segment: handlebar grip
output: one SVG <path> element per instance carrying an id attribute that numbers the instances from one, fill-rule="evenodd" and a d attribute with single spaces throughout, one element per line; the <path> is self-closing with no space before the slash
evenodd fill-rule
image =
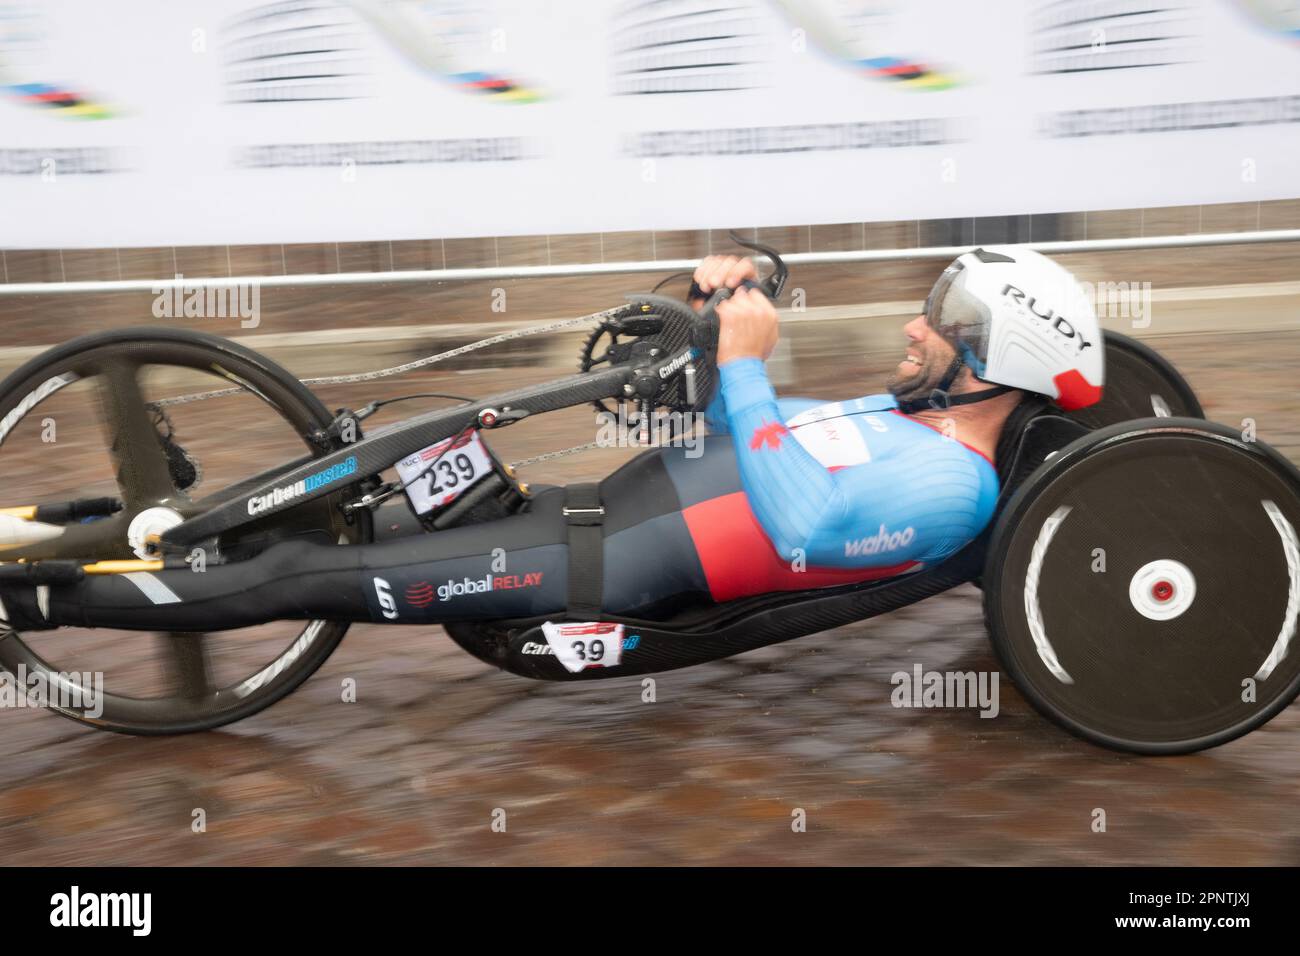
<path id="1" fill-rule="evenodd" d="M 722 302 L 730 298 L 734 294 L 732 289 L 726 287 L 715 290 L 708 298 L 704 305 L 700 310 L 700 316 L 704 319 L 710 321 L 716 321 L 716 308 Z"/>
<path id="2" fill-rule="evenodd" d="M 712 295 L 716 295 L 719 291 L 726 291 L 729 298 L 732 290 L 728 289 L 724 290 L 720 289 L 711 294 L 706 294 L 693 279 L 688 294 L 687 301 L 692 302 L 700 300 L 710 300 Z M 770 280 L 761 283 L 750 279 L 745 279 L 740 283 L 740 287 L 761 291 L 764 295 L 773 300 L 777 297 L 769 286 Z"/>

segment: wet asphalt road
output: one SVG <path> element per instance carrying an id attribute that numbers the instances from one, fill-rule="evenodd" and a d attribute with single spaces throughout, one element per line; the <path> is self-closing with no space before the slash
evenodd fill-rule
<path id="1" fill-rule="evenodd" d="M 437 628 L 355 626 L 334 656 L 298 692 L 263 713 L 215 733 L 143 740 L 90 731 L 46 712 L 1 711 L 0 851 L 8 864 L 608 863 L 825 864 L 1300 864 L 1300 711 L 1295 706 L 1244 739 L 1199 755 L 1156 759 L 1118 755 L 1077 740 L 1043 719 L 1002 679 L 998 716 L 984 719 L 974 710 L 913 710 L 892 707 L 890 675 L 898 670 L 998 670 L 981 623 L 979 591 L 967 586 L 893 614 L 713 664 L 656 676 L 651 703 L 639 677 L 573 685 L 539 684 L 496 671 L 466 656 Z M 1261 438 L 1300 458 L 1300 419 L 1293 371 L 1300 366 L 1300 326 L 1233 336 L 1179 333 L 1173 320 L 1151 342 L 1182 368 L 1216 421 L 1255 417 Z M 889 359 L 832 322 L 793 331 L 791 357 L 776 366 L 782 391 L 829 398 L 869 391 Z M 427 375 L 382 388 L 387 394 L 435 387 L 481 394 L 560 373 L 573 350 L 566 340 L 526 366 L 478 364 L 463 374 Z M 509 459 L 592 438 L 586 415 L 568 412 L 500 434 L 499 451 Z M 553 462 L 524 476 L 553 481 L 600 475 L 629 453 L 611 452 Z M 292 368 L 319 365 L 322 356 L 286 350 L 275 355 Z M 383 396 L 335 387 L 325 392 L 330 405 Z M 1269 314 L 1293 315 L 1294 302 L 1261 306 Z M 1092 831 L 1097 808 L 1106 811 L 1106 833 Z M 356 682 L 356 702 L 342 700 L 343 681 Z M 385 363 L 351 355 L 345 369 Z M 192 828 L 196 810 L 204 811 L 205 832 Z M 791 830 L 801 810 L 807 832 Z"/>

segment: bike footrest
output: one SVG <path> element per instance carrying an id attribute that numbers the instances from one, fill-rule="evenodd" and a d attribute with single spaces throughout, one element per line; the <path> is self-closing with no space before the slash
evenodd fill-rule
<path id="1" fill-rule="evenodd" d="M 49 560 L 30 563 L 21 563 L 0 565 L 0 583 L 23 583 L 33 585 L 61 585 L 74 583 L 84 578 L 84 571 L 80 562 L 73 560 Z"/>
<path id="2" fill-rule="evenodd" d="M 80 521 L 84 519 L 110 516 L 123 508 L 123 504 L 119 499 L 111 497 L 83 499 L 60 503 L 36 505 L 34 515 L 34 520 L 54 524 L 66 524 Z"/>

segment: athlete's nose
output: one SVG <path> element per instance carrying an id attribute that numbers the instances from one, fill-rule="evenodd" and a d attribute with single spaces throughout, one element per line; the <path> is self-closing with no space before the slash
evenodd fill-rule
<path id="1" fill-rule="evenodd" d="M 909 340 L 918 342 L 924 339 L 929 329 L 925 316 L 923 314 L 918 316 L 906 323 L 903 329 Z"/>

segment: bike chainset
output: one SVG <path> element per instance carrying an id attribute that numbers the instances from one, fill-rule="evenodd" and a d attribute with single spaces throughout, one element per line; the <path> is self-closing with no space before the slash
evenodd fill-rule
<path id="1" fill-rule="evenodd" d="M 716 363 L 717 337 L 716 325 L 708 324 L 687 305 L 671 298 L 653 295 L 631 296 L 628 305 L 605 317 L 589 334 L 580 351 L 579 370 L 585 373 L 601 365 L 633 365 L 643 368 L 618 401 L 636 401 L 643 416 L 656 406 L 680 413 L 700 412 L 711 400 L 716 384 Z M 617 411 L 605 400 L 595 400 L 592 404 L 599 411 L 614 415 Z"/>
<path id="2" fill-rule="evenodd" d="M 604 363 L 653 362 L 665 355 L 681 358 L 685 365 L 677 368 L 673 362 L 649 395 L 629 394 L 619 401 L 637 399 L 643 412 L 658 404 L 679 412 L 700 411 L 709 403 L 717 384 L 716 362 L 717 326 L 706 324 L 684 303 L 665 297 L 648 294 L 632 297 L 626 305 L 575 318 L 514 330 L 397 366 L 367 372 L 301 379 L 307 386 L 363 383 L 402 374 L 517 338 L 554 332 L 596 322 L 580 352 L 580 369 L 584 372 Z M 170 422 L 162 408 L 241 393 L 245 389 L 234 386 L 175 396 L 150 403 L 178 489 L 195 486 L 202 478 L 198 463 L 172 440 Z M 596 441 L 512 462 L 514 468 L 558 458 L 599 447 Z M 616 413 L 605 401 L 593 402 L 600 412 Z M 323 435 L 307 436 L 319 441 Z M 601 339 L 610 339 L 602 348 Z"/>

